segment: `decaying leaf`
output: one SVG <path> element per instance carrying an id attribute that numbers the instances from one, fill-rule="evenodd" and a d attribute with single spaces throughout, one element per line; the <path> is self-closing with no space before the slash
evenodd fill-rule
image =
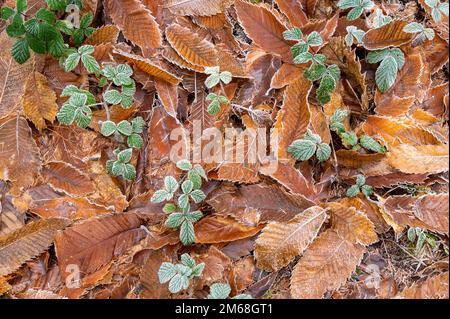
<path id="1" fill-rule="evenodd" d="M 68 225 L 67 220 L 61 219 L 49 219 L 30 223 L 23 227 L 7 235 L 0 237 L 0 276 L 8 275 L 18 269 L 22 264 L 44 252 L 53 242 L 56 232 L 63 229 Z"/>
<path id="2" fill-rule="evenodd" d="M 406 299 L 448 299 L 449 293 L 449 274 L 450 273 L 447 272 L 431 277 L 420 283 L 416 283 L 411 286 L 406 288 L 399 294 L 399 298 Z"/>
<path id="3" fill-rule="evenodd" d="M 407 23 L 406 21 L 397 20 L 379 28 L 370 30 L 363 36 L 362 43 L 365 48 L 369 50 L 375 50 L 382 49 L 386 48 L 390 46 L 400 46 L 409 42 L 412 38 L 413 34 L 405 32 L 403 30 Z"/>
<path id="4" fill-rule="evenodd" d="M 297 256 L 303 253 L 308 246 L 316 236 L 327 216 L 325 210 L 319 207 L 314 206 L 297 215 L 292 219 L 287 222 L 281 223 L 277 222 L 269 223 L 263 230 L 261 234 L 256 241 L 255 256 L 257 263 L 257 267 L 263 269 L 270 271 L 274 271 L 286 266 Z"/>

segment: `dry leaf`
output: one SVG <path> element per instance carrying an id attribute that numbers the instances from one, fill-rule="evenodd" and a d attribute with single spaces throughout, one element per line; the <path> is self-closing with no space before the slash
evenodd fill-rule
<path id="1" fill-rule="evenodd" d="M 297 256 L 303 253 L 308 246 L 314 239 L 318 233 L 327 216 L 326 210 L 317 206 L 314 206 L 297 215 L 288 222 L 281 223 L 277 222 L 269 223 L 263 230 L 261 234 L 256 241 L 255 256 L 258 268 L 268 271 L 276 271 L 286 266 Z"/>
<path id="2" fill-rule="evenodd" d="M 447 272 L 431 277 L 420 283 L 416 283 L 411 286 L 406 288 L 400 293 L 398 297 L 404 299 L 449 299 L 449 274 L 450 273 Z"/>
<path id="3" fill-rule="evenodd" d="M 363 46 L 368 50 L 375 50 L 382 49 L 386 48 L 390 46 L 395 46 L 397 47 L 405 44 L 412 40 L 414 34 L 410 33 L 403 32 L 404 27 L 409 23 L 401 20 L 395 20 L 395 21 L 376 29 L 369 30 L 364 36 L 362 40 Z"/>
<path id="4" fill-rule="evenodd" d="M 207 2 L 203 0 L 166 0 L 164 6 L 164 7 L 169 9 L 172 13 L 176 15 L 189 16 L 210 16 L 215 15 L 224 11 L 228 7 L 232 4 L 233 0 L 211 0 Z"/>

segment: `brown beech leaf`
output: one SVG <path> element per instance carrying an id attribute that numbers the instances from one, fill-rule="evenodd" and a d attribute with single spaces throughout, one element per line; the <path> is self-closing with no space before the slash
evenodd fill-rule
<path id="1" fill-rule="evenodd" d="M 423 64 L 420 54 L 416 54 L 414 55 L 410 55 L 406 57 L 404 66 L 400 70 L 392 87 L 386 92 L 382 94 L 377 90 L 375 95 L 376 113 L 380 115 L 395 116 L 405 115 L 413 104 L 415 100 L 416 95 L 420 94 L 419 84 L 420 78 L 423 72 Z M 402 100 L 402 104 L 398 102 Z"/>
<path id="2" fill-rule="evenodd" d="M 45 121 L 53 122 L 58 111 L 58 106 L 56 102 L 56 94 L 49 86 L 45 76 L 38 72 L 33 72 L 28 79 L 23 100 L 23 105 L 24 115 L 33 122 L 34 125 L 40 130 L 47 127 Z"/>
<path id="3" fill-rule="evenodd" d="M 400 171 L 409 174 L 431 174 L 449 171 L 449 150 L 448 145 L 427 145 L 413 146 L 406 144 L 401 144 L 391 149 L 387 154 L 389 164 Z"/>
<path id="4" fill-rule="evenodd" d="M 210 16 L 215 15 L 222 12 L 232 4 L 234 0 L 211 0 L 206 2 L 203 0 L 166 0 L 164 6 L 164 7 L 169 9 L 172 13 L 176 15 L 187 16 Z"/>
<path id="5" fill-rule="evenodd" d="M 121 30 L 126 38 L 138 46 L 142 49 L 159 48 L 162 43 L 162 38 L 159 27 L 151 13 L 139 0 L 107 0 L 105 3 L 105 8 L 107 12 L 111 17 L 113 21 Z"/>
<path id="6" fill-rule="evenodd" d="M 271 80 L 271 84 L 270 85 L 271 89 L 280 89 L 290 84 L 295 81 L 299 78 L 303 76 L 304 69 L 295 65 L 284 63 L 276 72 L 273 76 Z"/>
<path id="7" fill-rule="evenodd" d="M 150 60 L 143 57 L 122 51 L 117 49 L 117 50 L 112 51 L 116 54 L 124 58 L 129 62 L 133 64 L 139 69 L 152 76 L 159 79 L 163 80 L 172 84 L 177 84 L 182 80 L 177 77 L 162 67 L 156 64 Z"/>
<path id="8" fill-rule="evenodd" d="M 217 51 L 212 43 L 198 35 L 190 29 L 176 24 L 172 24 L 167 27 L 165 33 L 168 41 L 178 54 L 182 58 L 187 62 L 194 65 L 204 67 L 209 67 L 216 66 L 218 58 L 217 55 Z"/>
<path id="9" fill-rule="evenodd" d="M 363 171 L 366 176 L 375 176 L 384 175 L 392 172 L 393 170 L 389 165 L 387 159 L 386 154 L 381 154 L 377 153 L 371 154 L 361 154 L 357 152 L 351 150 L 347 150 L 341 149 L 336 152 L 337 161 L 339 165 L 348 168 L 356 170 Z"/>
<path id="10" fill-rule="evenodd" d="M 85 42 L 86 44 L 95 45 L 110 43 L 116 43 L 117 41 L 120 30 L 116 25 L 105 25 L 95 30 L 97 31 L 95 31 Z"/>
<path id="11" fill-rule="evenodd" d="M 232 295 L 242 292 L 244 290 L 254 282 L 253 278 L 255 270 L 255 264 L 253 256 L 247 256 L 233 263 L 228 277 L 228 281 L 232 289 Z"/>
<path id="12" fill-rule="evenodd" d="M 65 192 L 66 194 L 76 196 L 86 196 L 95 191 L 94 185 L 87 175 L 75 167 L 70 164 L 62 162 L 50 162 L 43 167 L 42 174 L 46 182 L 52 186 L 56 190 Z"/>
<path id="13" fill-rule="evenodd" d="M 204 67 L 198 66 L 197 66 L 186 61 L 171 47 L 165 47 L 163 51 L 162 55 L 165 59 L 171 63 L 176 65 L 179 67 L 197 72 L 204 72 Z"/>
<path id="14" fill-rule="evenodd" d="M 10 193 L 18 193 L 21 189 L 25 189 L 33 184 L 40 168 L 41 164 L 39 156 L 39 150 L 31 135 L 32 133 L 27 121 L 22 117 L 18 115 L 8 117 L 0 120 L 0 179 L 12 181 L 14 186 Z"/>
<path id="15" fill-rule="evenodd" d="M 391 46 L 395 46 L 397 47 L 407 43 L 412 40 L 414 34 L 404 32 L 403 29 L 409 23 L 406 21 L 396 20 L 388 24 L 379 28 L 370 30 L 365 34 L 362 40 L 363 46 L 368 50 L 374 50 L 383 49 Z"/>
<path id="16" fill-rule="evenodd" d="M 155 80 L 155 87 L 162 105 L 169 115 L 175 118 L 177 117 L 178 97 L 177 85 L 173 84 L 163 81 L 159 80 Z"/>
<path id="17" fill-rule="evenodd" d="M 113 105 L 109 108 L 109 112 L 110 120 L 116 123 L 118 123 L 123 120 L 127 120 L 138 110 L 137 103 L 134 103 L 129 109 L 125 109 L 119 105 Z M 105 109 L 99 109 L 92 112 L 92 119 L 89 127 L 90 127 L 100 133 L 101 128 L 100 121 L 106 121 L 107 115 Z"/>
<path id="18" fill-rule="evenodd" d="M 437 117 L 442 117 L 446 115 L 448 119 L 448 114 L 449 110 L 445 105 L 444 100 L 447 95 L 448 99 L 449 89 L 449 82 L 429 88 L 427 91 L 421 106 L 424 110 Z"/>
<path id="19" fill-rule="evenodd" d="M 216 30 L 224 29 L 229 27 L 229 23 L 225 14 L 223 13 L 219 13 L 211 16 L 198 16 L 192 17 L 194 22 L 198 25 L 204 28 Z"/>
<path id="20" fill-rule="evenodd" d="M 28 61 L 23 64 L 19 64 L 11 57 L 11 47 L 15 40 L 7 35 L 6 32 L 1 32 L 0 35 L 0 109 L 0 119 L 1 119 L 13 113 L 20 108 L 21 99 L 24 93 L 28 78 L 33 71 L 34 67 L 34 57 L 31 57 Z"/>
<path id="21" fill-rule="evenodd" d="M 242 220 L 246 216 L 256 213 L 258 222 L 275 221 L 286 222 L 304 210 L 313 205 L 302 196 L 288 194 L 279 187 L 274 185 L 255 184 L 257 185 L 244 185 L 238 188 L 230 187 L 224 187 L 212 193 L 208 203 L 215 209 L 216 213 L 225 216 L 229 215 Z"/>
<path id="22" fill-rule="evenodd" d="M 362 72 L 360 61 L 356 57 L 356 50 L 350 50 L 346 45 L 343 38 L 339 37 L 340 38 L 331 38 L 321 51 L 322 54 L 326 55 L 328 63 L 338 65 L 344 78 L 344 81 L 348 81 L 348 85 L 344 85 L 344 88 L 352 93 L 343 95 L 344 100 L 346 105 L 351 105 L 356 102 L 360 106 L 363 111 L 367 111 L 369 105 L 367 89 L 365 82 L 365 76 Z"/>
<path id="23" fill-rule="evenodd" d="M 424 145 L 438 145 L 442 143 L 431 133 L 415 123 L 407 120 L 401 120 L 391 117 L 373 116 L 369 116 L 366 121 L 362 126 L 363 131 L 367 134 L 374 137 L 381 136 L 386 143 L 394 149 L 398 145 L 404 144 L 417 146 Z"/>
<path id="24" fill-rule="evenodd" d="M 253 41 L 256 45 L 265 51 L 279 56 L 286 62 L 292 62 L 292 57 L 290 49 L 290 45 L 283 37 L 283 32 L 287 29 L 269 9 L 261 5 L 255 5 L 251 3 L 240 0 L 236 0 L 235 3 L 236 12 L 240 23 L 243 27 L 246 33 Z"/>
<path id="25" fill-rule="evenodd" d="M 307 299 L 322 298 L 327 291 L 338 289 L 351 275 L 362 259 L 365 250 L 362 245 L 352 243 L 342 238 L 334 230 L 327 230 L 314 240 L 293 270 L 291 280 L 291 294 L 293 298 L 302 299 Z"/>
<path id="26" fill-rule="evenodd" d="M 275 0 L 275 2 L 282 13 L 286 15 L 293 26 L 300 28 L 309 22 L 309 20 L 306 14 L 303 10 L 302 6 L 300 2 L 296 0 Z"/>
<path id="27" fill-rule="evenodd" d="M 449 193 L 443 194 L 430 194 L 419 196 L 391 196 L 386 199 L 384 203 L 384 210 L 391 216 L 395 223 L 401 226 L 419 227 L 422 228 L 448 235 L 449 231 Z"/>
<path id="28" fill-rule="evenodd" d="M 15 231 L 16 230 L 21 228 L 24 224 L 24 222 L 18 218 L 14 212 L 10 211 L 2 211 L 0 214 L 0 237 L 4 236 Z"/>
<path id="29" fill-rule="evenodd" d="M 399 294 L 397 298 L 408 299 L 449 299 L 449 271 L 430 277 L 424 281 L 419 283 L 415 283 L 411 286 L 406 288 Z"/>
<path id="30" fill-rule="evenodd" d="M 259 172 L 264 175 L 269 176 L 285 187 L 294 194 L 302 195 L 308 199 L 313 200 L 316 194 L 316 190 L 311 180 L 309 180 L 302 174 L 300 170 L 296 169 L 291 163 L 285 160 L 280 160 L 277 164 L 275 171 L 270 165 L 266 166 L 260 166 Z"/>
<path id="31" fill-rule="evenodd" d="M 205 263 L 205 268 L 196 286 L 201 289 L 205 286 L 209 286 L 216 282 L 222 282 L 226 281 L 228 273 L 231 268 L 231 259 L 218 249 L 215 246 L 211 245 L 205 253 L 198 256 L 193 256 L 197 263 Z"/>
<path id="32" fill-rule="evenodd" d="M 0 277 L 11 273 L 18 269 L 22 264 L 44 252 L 53 242 L 55 234 L 59 230 L 64 229 L 68 224 L 67 220 L 59 219 L 49 219 L 32 222 L 21 228 L 7 235 L 0 238 Z"/>
<path id="33" fill-rule="evenodd" d="M 444 40 L 439 37 L 434 37 L 433 40 L 426 41 L 420 48 L 424 59 L 424 63 L 430 70 L 431 74 L 438 72 L 449 60 L 449 53 L 448 55 L 449 46 L 448 42 Z"/>
<path id="34" fill-rule="evenodd" d="M 255 256 L 258 268 L 268 271 L 276 271 L 286 266 L 297 256 L 303 253 L 310 243 L 314 240 L 327 217 L 326 210 L 317 206 L 314 206 L 297 215 L 292 219 L 287 222 L 282 223 L 276 222 L 269 223 L 263 230 L 261 234 L 256 241 Z"/>
<path id="35" fill-rule="evenodd" d="M 123 254 L 130 247 L 135 244 L 144 237 L 145 231 L 139 227 L 142 223 L 140 219 L 134 214 L 123 213 L 110 215 L 88 220 L 68 228 L 56 236 L 55 241 L 57 256 L 62 277 L 66 278 L 69 274 L 66 267 L 69 265 L 75 265 L 78 267 L 82 277 L 93 273 L 109 263 L 113 258 Z"/>
<path id="36" fill-rule="evenodd" d="M 287 158 L 287 147 L 297 139 L 302 139 L 304 136 L 310 123 L 310 109 L 308 101 L 308 97 L 312 86 L 311 82 L 301 76 L 289 85 L 285 90 L 282 109 L 278 112 L 277 121 L 274 127 L 279 130 L 274 134 L 278 134 L 279 142 L 278 156 L 281 158 Z"/>
<path id="37" fill-rule="evenodd" d="M 354 207 L 348 207 L 341 203 L 334 202 L 326 205 L 330 210 L 332 227 L 338 235 L 352 243 L 358 243 L 367 246 L 378 241 L 378 237 L 375 231 L 374 225 L 364 212 L 358 210 Z"/>
<path id="38" fill-rule="evenodd" d="M 231 217 L 224 217 L 216 215 L 211 215 L 202 219 L 198 222 L 195 225 L 196 243 L 202 244 L 228 242 L 250 237 L 256 234 L 262 229 L 262 225 L 257 227 L 252 227 L 241 224 Z"/>
<path id="39" fill-rule="evenodd" d="M 32 201 L 29 210 L 43 219 L 56 218 L 66 218 L 71 220 L 91 218 L 101 214 L 105 214 L 112 213 L 111 209 L 107 209 L 106 207 L 91 203 L 86 198 L 75 198 L 68 196 L 65 197 Z"/>

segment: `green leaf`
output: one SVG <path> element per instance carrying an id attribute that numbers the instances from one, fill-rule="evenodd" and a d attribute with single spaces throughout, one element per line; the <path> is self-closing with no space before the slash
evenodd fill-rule
<path id="1" fill-rule="evenodd" d="M 91 121 L 92 116 L 92 112 L 90 108 L 87 106 L 81 106 L 83 107 L 78 107 L 75 111 L 75 121 L 77 125 L 81 128 L 87 128 L 89 125 Z"/>
<path id="2" fill-rule="evenodd" d="M 80 108 L 86 105 L 87 100 L 87 96 L 85 94 L 79 93 L 73 93 L 70 97 L 68 101 L 71 104 L 76 107 Z"/>
<path id="3" fill-rule="evenodd" d="M 342 132 L 340 136 L 342 140 L 342 143 L 347 147 L 351 147 L 355 146 L 358 142 L 358 138 L 355 132 L 351 131 L 352 132 Z"/>
<path id="4" fill-rule="evenodd" d="M 67 6 L 67 1 L 65 0 L 45 0 L 48 6 L 51 10 L 58 11 L 65 11 L 65 10 Z"/>
<path id="5" fill-rule="evenodd" d="M 364 175 L 359 174 L 359 175 L 356 176 L 356 185 L 360 187 L 364 185 L 366 181 Z"/>
<path id="6" fill-rule="evenodd" d="M 416 33 L 423 32 L 424 30 L 424 26 L 416 22 L 412 22 L 408 24 L 407 24 L 403 29 L 404 32 L 409 33 Z"/>
<path id="7" fill-rule="evenodd" d="M 3 7 L 1 8 L 0 9 L 0 19 L 5 20 L 7 20 L 15 14 L 15 10 L 9 7 Z"/>
<path id="8" fill-rule="evenodd" d="M 193 188 L 195 189 L 199 189 L 201 186 L 202 185 L 201 174 L 198 173 L 197 170 L 190 170 L 188 173 L 188 178 L 193 184 Z"/>
<path id="9" fill-rule="evenodd" d="M 88 54 L 82 54 L 81 56 L 81 60 L 84 66 L 89 73 L 99 73 L 100 71 L 100 67 L 98 63 L 95 59 L 95 58 Z"/>
<path id="10" fill-rule="evenodd" d="M 373 193 L 373 188 L 371 186 L 367 185 L 363 185 L 361 188 L 362 193 L 367 197 L 370 197 Z"/>
<path id="11" fill-rule="evenodd" d="M 151 202 L 154 203 L 160 203 L 166 200 L 170 193 L 165 190 L 158 190 L 152 195 Z"/>
<path id="12" fill-rule="evenodd" d="M 171 213 L 165 222 L 165 226 L 169 228 L 179 228 L 183 222 L 184 220 L 184 214 L 182 213 Z"/>
<path id="13" fill-rule="evenodd" d="M 321 64 L 325 64 L 326 60 L 326 56 L 322 54 L 315 54 L 312 59 L 315 63 Z"/>
<path id="14" fill-rule="evenodd" d="M 127 85 L 122 85 L 122 94 L 126 96 L 133 97 L 136 92 L 136 86 L 134 81 L 131 81 L 131 84 Z"/>
<path id="15" fill-rule="evenodd" d="M 125 164 L 118 161 L 115 161 L 112 166 L 111 173 L 112 171 L 113 176 L 120 176 L 124 174 L 125 166 Z"/>
<path id="16" fill-rule="evenodd" d="M 228 298 L 231 292 L 231 288 L 228 284 L 222 283 L 215 283 L 210 286 L 210 294 L 206 297 L 209 299 L 224 299 Z"/>
<path id="17" fill-rule="evenodd" d="M 93 17 L 92 13 L 90 12 L 86 14 L 80 19 L 80 28 L 82 29 L 86 29 L 92 23 Z"/>
<path id="18" fill-rule="evenodd" d="M 324 76 L 323 76 L 320 82 L 319 88 L 318 88 L 316 93 L 318 102 L 322 105 L 326 105 L 325 104 L 330 102 L 331 100 L 331 95 L 334 89 L 335 89 L 336 83 L 335 79 L 332 76 L 326 75 Z"/>
<path id="19" fill-rule="evenodd" d="M 129 147 L 137 148 L 141 148 L 143 146 L 144 142 L 141 136 L 137 134 L 134 133 L 127 137 L 127 143 Z"/>
<path id="20" fill-rule="evenodd" d="M 220 81 L 221 81 L 226 84 L 230 83 L 232 79 L 232 75 L 231 72 L 227 71 L 225 71 L 220 73 Z"/>
<path id="21" fill-rule="evenodd" d="M 178 198 L 178 205 L 183 209 L 187 208 L 189 204 L 189 196 L 186 194 L 181 194 Z"/>
<path id="22" fill-rule="evenodd" d="M 87 99 L 86 103 L 90 105 L 94 104 L 96 103 L 95 96 L 91 93 L 89 91 L 78 88 L 76 86 L 72 85 L 67 85 L 63 90 L 61 94 L 61 96 L 65 97 L 69 97 L 75 94 L 82 94 L 86 96 L 88 98 Z"/>
<path id="23" fill-rule="evenodd" d="M 308 45 L 313 46 L 319 46 L 323 44 L 323 42 L 322 38 L 318 32 L 317 31 L 313 31 L 307 36 L 307 40 L 306 41 Z"/>
<path id="24" fill-rule="evenodd" d="M 134 118 L 131 123 L 132 123 L 133 132 L 135 133 L 142 134 L 145 126 L 145 122 L 143 118 L 139 116 L 135 118 Z"/>
<path id="25" fill-rule="evenodd" d="M 30 57 L 29 47 L 26 39 L 22 38 L 24 39 L 18 39 L 12 46 L 11 50 L 11 54 L 14 59 L 17 63 L 22 64 L 26 62 Z"/>
<path id="26" fill-rule="evenodd" d="M 183 265 L 192 269 L 193 268 L 196 266 L 196 262 L 195 261 L 189 254 L 185 253 L 181 255 L 180 259 Z"/>
<path id="27" fill-rule="evenodd" d="M 219 74 L 220 70 L 220 67 L 219 66 L 216 66 L 212 67 L 205 67 L 204 72 L 206 74 L 212 75 L 213 74 Z"/>
<path id="28" fill-rule="evenodd" d="M 195 164 L 194 167 L 194 171 L 199 175 L 206 180 L 208 180 L 208 178 L 205 171 L 201 165 L 199 164 Z M 201 182 L 200 185 L 201 187 Z"/>
<path id="29" fill-rule="evenodd" d="M 25 36 L 27 42 L 30 48 L 35 52 L 41 54 L 45 54 L 47 51 L 47 46 L 45 42 L 37 37 L 29 33 L 28 32 Z"/>
<path id="30" fill-rule="evenodd" d="M 194 223 L 201 219 L 203 217 L 203 213 L 200 211 L 196 211 L 188 213 L 185 216 L 186 220 L 190 221 Z"/>
<path id="31" fill-rule="evenodd" d="M 288 152 L 292 154 L 294 158 L 301 161 L 305 161 L 309 159 L 313 156 L 316 151 L 317 147 L 317 144 L 311 141 L 307 140 L 295 140 L 288 148 Z"/>
<path id="32" fill-rule="evenodd" d="M 122 101 L 122 96 L 120 92 L 116 90 L 113 89 L 113 90 L 104 91 L 103 96 L 104 101 L 108 103 L 108 104 L 117 105 Z"/>
<path id="33" fill-rule="evenodd" d="M 134 98 L 132 96 L 122 95 L 122 99 L 121 104 L 122 108 L 126 109 L 130 108 L 133 104 Z"/>
<path id="34" fill-rule="evenodd" d="M 163 208 L 163 212 L 168 213 L 172 213 L 176 211 L 177 207 L 175 204 L 171 203 L 166 203 Z"/>
<path id="35" fill-rule="evenodd" d="M 253 299 L 253 297 L 249 294 L 240 294 L 238 295 L 237 295 L 230 299 Z"/>
<path id="36" fill-rule="evenodd" d="M 118 161 L 120 161 L 122 163 L 127 163 L 131 160 L 132 154 L 132 148 L 128 148 L 128 149 L 123 150 L 118 153 L 117 155 Z"/>
<path id="37" fill-rule="evenodd" d="M 163 262 L 160 267 L 158 271 L 158 277 L 161 284 L 168 282 L 171 279 L 176 275 L 176 270 L 175 266 L 171 263 L 167 262 Z"/>
<path id="38" fill-rule="evenodd" d="M 181 274 L 177 274 L 170 280 L 169 285 L 169 291 L 172 293 L 177 293 L 181 291 L 182 290 L 187 289 L 189 285 L 189 281 L 188 277 L 180 275 Z"/>
<path id="39" fill-rule="evenodd" d="M 181 242 L 185 245 L 189 245 L 195 242 L 195 233 L 193 223 L 185 220 L 182 224 L 181 224 L 179 237 Z"/>
<path id="40" fill-rule="evenodd" d="M 347 15 L 347 20 L 352 21 L 358 19 L 360 17 L 364 10 L 363 8 L 358 6 L 349 11 Z"/>
<path id="41" fill-rule="evenodd" d="M 41 8 L 36 12 L 35 17 L 40 20 L 42 20 L 50 24 L 54 24 L 56 21 L 56 15 L 52 12 L 44 8 Z"/>
<path id="42" fill-rule="evenodd" d="M 124 178 L 128 180 L 134 180 L 136 177 L 136 170 L 134 166 L 128 163 L 126 164 L 125 165 Z"/>
<path id="43" fill-rule="evenodd" d="M 94 53 L 95 49 L 94 46 L 90 45 L 84 45 L 78 48 L 78 53 L 81 55 L 89 55 L 93 53 Z"/>
<path id="44" fill-rule="evenodd" d="M 198 204 L 199 203 L 203 201 L 206 197 L 206 196 L 202 190 L 198 189 L 195 189 L 197 190 L 193 190 L 190 194 L 191 199 L 192 198 L 194 202 Z"/>
<path id="45" fill-rule="evenodd" d="M 324 143 L 320 143 L 322 144 L 317 145 L 317 149 L 316 154 L 317 159 L 321 162 L 325 161 L 329 159 L 331 154 L 331 149 L 329 145 Z"/>
<path id="46" fill-rule="evenodd" d="M 426 36 L 428 40 L 430 40 L 434 39 L 435 35 L 435 33 L 433 29 L 431 28 L 426 28 L 424 31 L 424 35 Z"/>
<path id="47" fill-rule="evenodd" d="M 414 227 L 410 227 L 407 232 L 407 237 L 410 242 L 415 242 L 416 238 L 416 232 Z"/>
<path id="48" fill-rule="evenodd" d="M 364 135 L 360 137 L 360 142 L 361 146 L 368 150 L 378 153 L 384 153 L 386 152 L 386 148 L 383 146 L 381 144 L 371 137 L 367 135 Z"/>
<path id="49" fill-rule="evenodd" d="M 352 185 L 347 191 L 346 193 L 347 197 L 355 197 L 359 194 L 360 190 L 360 189 L 358 185 Z"/>
<path id="50" fill-rule="evenodd" d="M 192 165 L 189 160 L 185 159 L 181 159 L 183 160 L 179 160 L 176 164 L 176 166 L 180 169 L 184 171 L 187 171 L 191 169 L 192 167 Z"/>
<path id="51" fill-rule="evenodd" d="M 181 188 L 184 194 L 189 194 L 193 189 L 193 184 L 190 180 L 186 180 L 182 183 Z"/>
<path id="52" fill-rule="evenodd" d="M 388 56 L 381 62 L 375 74 L 375 79 L 378 89 L 383 93 L 387 91 L 395 82 L 397 74 L 398 69 L 398 65 L 396 61 L 392 56 Z"/>
<path id="53" fill-rule="evenodd" d="M 337 6 L 341 9 L 347 9 L 355 7 L 359 5 L 359 0 L 340 0 L 337 4 Z"/>
<path id="54" fill-rule="evenodd" d="M 304 136 L 304 140 L 313 141 L 311 142 L 317 143 L 321 143 L 322 140 L 320 136 L 321 135 L 315 134 L 310 130 L 308 128 L 307 131 Z"/>
<path id="55" fill-rule="evenodd" d="M 291 47 L 291 52 L 294 59 L 297 55 L 298 55 L 302 53 L 307 52 L 309 48 L 309 46 L 308 44 L 304 42 L 300 42 Z"/>
<path id="56" fill-rule="evenodd" d="M 212 115 L 215 115 L 219 113 L 221 108 L 220 107 L 220 102 L 217 100 L 213 100 L 209 105 L 207 109 L 207 112 Z"/>
<path id="57" fill-rule="evenodd" d="M 131 135 L 133 131 L 131 123 L 126 120 L 123 120 L 117 124 L 117 129 L 121 134 L 125 136 L 129 136 Z"/>
<path id="58" fill-rule="evenodd" d="M 16 13 L 13 17 L 11 24 L 9 24 L 6 28 L 6 33 L 11 37 L 19 37 L 25 34 L 26 31 L 23 23 L 23 19 L 21 15 Z"/>
<path id="59" fill-rule="evenodd" d="M 195 277 L 200 277 L 205 267 L 205 263 L 201 263 L 197 265 L 192 269 L 192 275 L 190 276 Z"/>
<path id="60" fill-rule="evenodd" d="M 172 176 L 166 176 L 164 180 L 165 189 L 169 192 L 171 193 L 175 193 L 177 190 L 179 186 L 179 185 L 176 179 Z"/>
<path id="61" fill-rule="evenodd" d="M 81 56 L 77 53 L 73 53 L 71 54 L 70 55 L 69 54 L 64 63 L 64 65 L 66 72 L 70 72 L 76 68 L 79 63 Z"/>
<path id="62" fill-rule="evenodd" d="M 103 122 L 102 123 L 101 130 L 101 134 L 105 136 L 110 136 L 115 133 L 115 132 L 117 128 L 115 123 L 111 121 L 105 121 Z"/>
<path id="63" fill-rule="evenodd" d="M 212 74 L 205 80 L 205 84 L 207 88 L 211 88 L 219 84 L 220 79 L 220 75 L 218 74 Z"/>
<path id="64" fill-rule="evenodd" d="M 74 122 L 75 118 L 75 111 L 77 108 L 69 103 L 65 103 L 61 108 L 57 114 L 57 118 L 59 122 L 66 125 L 70 125 Z"/>
<path id="65" fill-rule="evenodd" d="M 304 52 L 297 55 L 293 60 L 294 63 L 297 64 L 301 64 L 306 63 L 312 60 L 313 59 L 313 55 L 312 54 L 308 52 Z"/>
<path id="66" fill-rule="evenodd" d="M 312 64 L 304 73 L 305 78 L 311 81 L 315 81 L 321 78 L 324 73 L 325 73 L 327 69 L 324 65 L 318 64 Z"/>
<path id="67" fill-rule="evenodd" d="M 442 19 L 442 16 L 440 12 L 437 8 L 433 8 L 431 14 L 433 21 L 437 23 L 440 23 Z"/>
<path id="68" fill-rule="evenodd" d="M 285 40 L 292 41 L 297 41 L 302 40 L 303 35 L 301 30 L 299 28 L 295 27 L 293 29 L 287 30 L 283 32 L 283 37 Z"/>

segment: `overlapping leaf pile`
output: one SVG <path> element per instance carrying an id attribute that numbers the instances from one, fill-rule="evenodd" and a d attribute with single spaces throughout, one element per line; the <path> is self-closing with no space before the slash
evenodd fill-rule
<path id="1" fill-rule="evenodd" d="M 69 74 L 51 55 L 33 54 L 24 64 L 18 64 L 11 55 L 12 39 L 7 36 L 3 21 L 0 26 L 0 296 L 16 298 L 206 298 L 213 283 L 229 283 L 231 297 L 244 292 L 256 298 L 448 298 L 448 173 L 449 167 L 448 122 L 448 16 L 439 13 L 425 0 L 391 4 L 378 0 L 373 7 L 337 7 L 337 1 L 274 0 L 270 1 L 226 0 L 84 0 L 82 9 L 93 14 L 96 31 L 84 42 L 95 47 L 93 55 L 99 63 L 117 62 L 132 65 L 137 85 L 134 104 L 127 109 L 114 105 L 107 115 L 103 109 L 93 110 L 90 128 L 60 125 L 54 118 L 65 101 L 60 92 L 69 84 L 103 93 L 82 67 Z M 262 162 L 230 163 L 199 161 L 208 172 L 208 182 L 202 186 L 207 200 L 197 207 L 206 215 L 195 224 L 195 245 L 182 246 L 177 231 L 166 227 L 162 205 L 150 201 L 155 191 L 163 187 L 165 177 L 182 173 L 170 159 L 171 148 L 177 143 L 169 137 L 176 128 L 187 141 L 194 125 L 200 121 L 203 130 L 217 127 L 223 134 L 226 127 L 277 129 L 279 162 L 275 172 Z M 142 116 L 146 124 L 142 149 L 135 150 L 131 164 L 136 167 L 136 179 L 130 181 L 109 175 L 104 165 L 123 141 L 102 137 L 98 122 L 107 119 L 117 122 L 137 116 Z M 339 68 L 340 76 L 334 79 L 330 101 L 322 105 L 315 96 L 319 86 L 303 77 L 308 64 L 295 64 L 291 49 L 297 42 L 285 39 L 285 31 L 297 27 L 305 38 L 316 31 L 323 40 L 311 49 Z M 172 294 L 158 279 L 158 270 L 163 262 L 177 262 L 183 253 L 189 253 L 197 263 L 206 263 L 202 273 L 184 293 Z M 320 136 L 316 147 L 331 147 L 331 157 L 313 156 L 299 163 L 288 150 L 291 144 L 308 136 Z M 232 81 L 218 89 L 205 87 L 206 68 L 217 67 L 232 74 Z M 217 115 L 208 114 L 207 93 L 225 94 L 229 103 L 223 103 Z M 435 31 L 433 38 L 404 31 L 406 25 L 415 21 Z M 44 0 L 28 0 L 32 12 L 47 5 Z M 371 137 L 375 146 L 364 146 L 362 136 Z M 334 128 L 336 110 L 342 111 L 338 129 Z M 391 50 L 375 57 L 373 52 L 385 49 Z M 5 0 L 2 4 L 14 7 L 15 1 Z M 404 61 L 396 60 L 397 49 L 404 57 Z M 348 145 L 351 136 L 356 136 L 356 143 Z M 353 184 L 356 194 L 346 192 Z M 424 252 L 433 257 L 420 259 Z M 405 271 L 408 276 L 394 277 Z"/>

